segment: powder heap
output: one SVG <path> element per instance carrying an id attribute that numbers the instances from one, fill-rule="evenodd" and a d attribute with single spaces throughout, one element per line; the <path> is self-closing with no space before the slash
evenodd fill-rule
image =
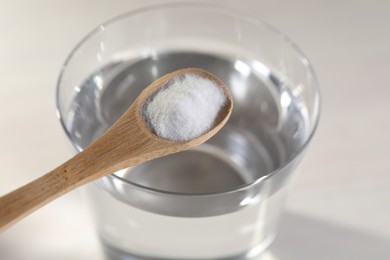
<path id="1" fill-rule="evenodd" d="M 174 141 L 187 141 L 202 135 L 213 127 L 216 119 L 220 110 L 226 101 L 226 97 L 222 89 L 213 80 L 193 74 L 186 74 L 174 77 L 169 81 L 153 95 L 145 105 L 143 109 L 144 116 L 150 128 L 160 137 Z"/>

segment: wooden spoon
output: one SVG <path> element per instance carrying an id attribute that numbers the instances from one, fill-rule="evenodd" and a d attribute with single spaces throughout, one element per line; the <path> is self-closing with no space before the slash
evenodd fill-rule
<path id="1" fill-rule="evenodd" d="M 130 107 L 114 124 L 109 130 L 79 153 L 72 158 L 45 175 L 12 192 L 0 197 L 0 231 L 4 230 L 18 220 L 37 209 L 60 196 L 80 186 L 114 172 L 152 159 L 181 151 L 199 145 L 207 140 L 220 130 L 227 121 L 232 111 L 232 98 L 227 88 L 218 78 L 203 70 L 190 68 L 181 70 L 168 74 L 157 80 L 147 87 L 143 91 Z M 142 106 L 151 95 L 173 77 L 187 73 L 196 74 L 210 79 L 217 83 L 223 90 L 227 98 L 227 102 L 220 112 L 212 129 L 200 136 L 189 141 L 176 142 L 161 138 L 151 132 L 142 115 Z"/>

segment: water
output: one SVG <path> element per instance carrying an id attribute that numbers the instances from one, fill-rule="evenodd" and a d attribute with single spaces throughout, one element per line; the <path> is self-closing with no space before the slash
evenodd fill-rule
<path id="1" fill-rule="evenodd" d="M 282 85 L 266 68 L 256 69 L 261 63 L 254 61 L 235 61 L 203 54 L 185 53 L 170 53 L 142 60 L 113 63 L 100 69 L 86 80 L 75 97 L 71 110 L 68 114 L 68 124 L 73 141 L 80 147 L 84 147 L 102 133 L 117 120 L 146 86 L 156 79 L 175 69 L 190 67 L 197 67 L 205 69 L 216 75 L 229 86 L 233 95 L 234 109 L 231 117 L 225 128 L 200 149 L 156 160 L 135 168 L 126 178 L 146 186 L 170 191 L 196 193 L 221 191 L 231 189 L 259 178 L 278 168 L 292 158 L 300 148 L 306 136 L 304 112 L 300 103 L 295 101 L 288 88 Z M 162 177 L 160 171 L 173 175 Z M 178 161 L 172 164 L 171 160 Z"/>
<path id="2" fill-rule="evenodd" d="M 192 194 L 215 193 L 234 190 L 265 176 L 290 161 L 298 153 L 307 137 L 307 120 L 304 105 L 293 96 L 287 82 L 281 80 L 259 61 L 253 60 L 239 60 L 226 57 L 197 53 L 171 53 L 159 53 L 152 57 L 136 60 L 125 60 L 111 63 L 99 69 L 85 80 L 78 89 L 67 117 L 67 125 L 74 143 L 79 150 L 87 145 L 112 125 L 134 100 L 142 90 L 146 86 L 156 79 L 174 70 L 189 67 L 198 67 L 209 71 L 217 76 L 229 86 L 233 96 L 234 110 L 226 126 L 214 137 L 205 144 L 195 149 L 155 160 L 117 173 L 118 177 L 135 184 L 152 189 L 180 193 Z M 109 253 L 113 259 L 118 252 L 131 252 L 132 254 L 171 259 L 201 259 L 222 258 L 261 251 L 273 237 L 273 229 L 283 198 L 278 185 L 264 188 L 257 193 L 262 195 L 261 199 L 254 199 L 248 205 L 233 207 L 217 207 L 205 201 L 194 206 L 185 202 L 171 203 L 170 199 L 155 197 L 151 198 L 139 192 L 128 191 L 128 186 L 120 184 L 118 179 L 107 178 L 98 185 L 108 192 L 100 192 L 96 186 L 90 188 L 94 198 L 92 202 L 100 228 L 100 234 L 108 250 L 116 253 Z M 227 205 L 227 201 L 220 200 L 218 205 Z"/>

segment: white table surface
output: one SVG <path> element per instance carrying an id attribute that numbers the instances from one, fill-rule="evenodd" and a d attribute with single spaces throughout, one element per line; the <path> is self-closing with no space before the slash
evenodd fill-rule
<path id="1" fill-rule="evenodd" d="M 303 1 L 221 1 L 217 2 L 232 5 L 261 17 L 287 34 L 299 45 L 313 63 L 321 85 L 323 102 L 321 122 L 317 133 L 292 187 L 278 238 L 269 250 L 269 259 L 285 260 L 312 259 L 390 259 L 390 61 L 390 1 L 385 0 Z M 31 181 L 70 157 L 69 150 L 55 112 L 54 90 L 60 67 L 73 46 L 88 32 L 98 24 L 113 16 L 133 8 L 163 1 L 93 0 L 0 0 L 0 195 Z M 0 235 L 0 260 L 54 260 L 103 259 L 79 190 L 76 190 L 37 211 Z"/>

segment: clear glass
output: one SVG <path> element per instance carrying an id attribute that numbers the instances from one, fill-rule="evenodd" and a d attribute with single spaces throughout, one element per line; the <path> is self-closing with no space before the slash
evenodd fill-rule
<path id="1" fill-rule="evenodd" d="M 60 120 L 69 139 L 77 151 L 81 150 L 107 129 L 128 107 L 142 90 L 154 80 L 173 70 L 189 67 L 197 67 L 205 69 L 216 75 L 228 85 L 233 96 L 234 110 L 227 124 L 215 137 L 195 149 L 158 159 L 115 173 L 96 181 L 87 187 L 90 204 L 95 220 L 96 227 L 108 259 L 256 259 L 274 239 L 288 184 L 315 131 L 319 116 L 319 92 L 316 77 L 308 60 L 296 46 L 284 35 L 262 21 L 236 11 L 212 5 L 198 4 L 170 4 L 154 6 L 130 12 L 115 18 L 99 26 L 85 37 L 73 50 L 62 68 L 57 87 L 57 103 Z"/>

